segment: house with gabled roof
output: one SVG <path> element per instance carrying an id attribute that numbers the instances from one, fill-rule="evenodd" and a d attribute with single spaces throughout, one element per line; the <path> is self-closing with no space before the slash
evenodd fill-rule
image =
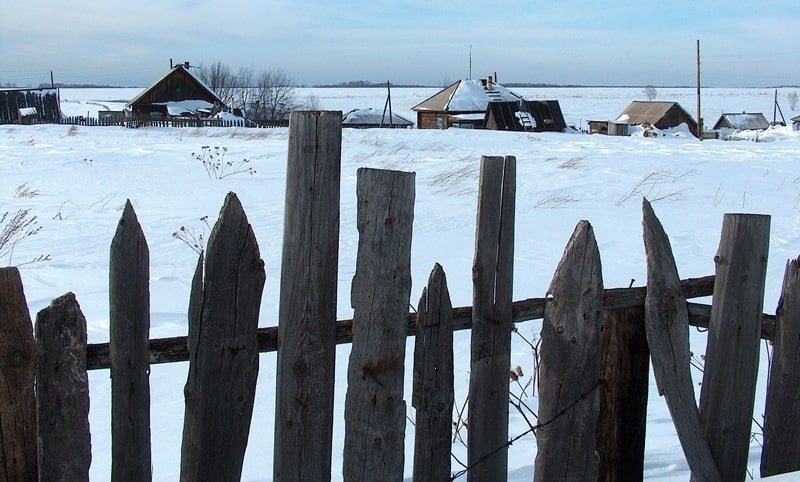
<path id="1" fill-rule="evenodd" d="M 739 131 L 746 130 L 764 130 L 768 128 L 770 124 L 762 113 L 723 113 L 715 124 L 712 130 L 726 129 Z"/>
<path id="2" fill-rule="evenodd" d="M 223 102 L 215 92 L 191 72 L 189 62 L 173 67 L 127 104 L 127 108 L 133 117 L 165 118 L 186 117 L 208 117 L 226 108 Z"/>
<path id="3" fill-rule="evenodd" d="M 630 125 L 648 125 L 662 130 L 672 128 L 685 123 L 688 127 L 693 135 L 697 136 L 697 124 L 690 114 L 676 102 L 650 101 L 634 101 L 624 110 L 616 120 L 616 122 L 621 122 Z"/>
<path id="4" fill-rule="evenodd" d="M 417 114 L 417 126 L 421 129 L 446 129 L 452 127 L 523 131 L 563 130 L 567 127 L 557 101 L 529 101 L 498 83 L 494 82 L 492 77 L 478 79 L 460 80 L 450 85 L 412 108 Z"/>

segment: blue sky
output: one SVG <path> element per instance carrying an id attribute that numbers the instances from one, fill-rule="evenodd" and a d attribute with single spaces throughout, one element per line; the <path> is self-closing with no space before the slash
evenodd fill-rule
<path id="1" fill-rule="evenodd" d="M 29 86 L 49 81 L 51 69 L 57 82 L 147 86 L 168 69 L 170 60 L 198 65 L 220 61 L 234 68 L 281 69 L 293 75 L 299 84 L 311 85 L 358 80 L 436 85 L 470 76 L 477 78 L 496 73 L 501 83 L 520 82 L 593 85 L 696 85 L 696 41 L 700 39 L 702 84 L 717 87 L 800 85 L 800 2 L 794 0 L 763 2 L 684 1 L 642 2 L 475 0 L 338 1 L 300 0 L 172 0 L 104 1 L 0 0 L 0 86 L 8 82 Z"/>

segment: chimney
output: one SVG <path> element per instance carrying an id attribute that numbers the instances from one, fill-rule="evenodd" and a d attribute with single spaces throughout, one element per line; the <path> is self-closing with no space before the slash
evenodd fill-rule
<path id="1" fill-rule="evenodd" d="M 189 61 L 185 61 L 184 64 L 184 68 L 189 69 L 190 67 L 190 63 Z"/>
<path id="2" fill-rule="evenodd" d="M 493 90 L 493 87 L 492 76 L 488 76 L 486 80 L 486 90 L 491 91 Z"/>

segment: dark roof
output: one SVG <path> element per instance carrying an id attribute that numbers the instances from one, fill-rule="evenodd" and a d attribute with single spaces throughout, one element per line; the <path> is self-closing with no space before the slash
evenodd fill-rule
<path id="1" fill-rule="evenodd" d="M 150 104 L 189 100 L 203 100 L 215 104 L 224 105 L 223 101 L 218 97 L 216 93 L 196 76 L 183 64 L 179 64 L 168 71 L 128 103 L 127 107 L 143 104 Z"/>
<path id="2" fill-rule="evenodd" d="M 727 128 L 739 130 L 763 130 L 769 128 L 769 123 L 762 113 L 723 113 L 713 127 L 714 130 L 722 128 Z"/>
<path id="3" fill-rule="evenodd" d="M 522 131 L 554 131 L 561 132 L 566 129 L 566 123 L 563 117 L 558 101 L 534 100 L 520 100 L 522 101 L 489 102 L 487 108 L 484 124 L 486 129 L 497 130 Z"/>

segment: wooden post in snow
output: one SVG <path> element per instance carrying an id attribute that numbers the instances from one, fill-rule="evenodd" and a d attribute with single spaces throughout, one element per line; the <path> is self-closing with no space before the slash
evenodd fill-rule
<path id="1" fill-rule="evenodd" d="M 800 470 L 800 418 L 797 414 L 797 409 L 800 405 L 800 392 L 797 388 L 800 384 L 800 258 L 787 262 L 783 284 L 783 288 L 777 311 L 776 333 L 766 400 L 764 428 L 764 439 L 761 462 L 761 476 L 765 477 Z"/>
<path id="2" fill-rule="evenodd" d="M 0 387 L 4 387 L 0 391 L 0 480 L 12 482 L 38 481 L 37 464 L 36 404 L 34 392 L 35 352 L 32 325 L 19 272 L 15 267 L 0 268 Z"/>
<path id="3" fill-rule="evenodd" d="M 37 313 L 35 329 L 37 360 L 36 392 L 39 441 L 39 474 L 42 481 L 51 480 L 88 481 L 91 456 L 89 417 L 89 390 L 86 366 L 86 354 L 87 334 L 86 320 L 73 293 L 68 293 L 51 302 L 50 306 Z"/>
<path id="4" fill-rule="evenodd" d="M 290 122 L 281 279 L 276 390 L 276 412 L 273 477 L 277 481 L 330 480 L 331 471 L 335 361 L 339 232 L 342 112 L 292 112 Z"/>
<path id="5" fill-rule="evenodd" d="M 715 257 L 716 273 L 703 378 L 700 397 L 700 412 L 705 434 L 723 481 L 738 481 L 746 478 L 760 349 L 761 322 L 769 244 L 770 217 L 765 215 L 741 214 L 725 214 L 719 249 Z"/>
<path id="6" fill-rule="evenodd" d="M 570 239 L 549 288 L 542 329 L 540 355 L 538 429 L 536 433 L 537 451 L 534 469 L 534 481 L 543 482 L 556 480 L 593 481 L 596 452 L 596 430 L 599 415 L 601 351 L 603 324 L 603 289 L 600 256 L 591 226 L 587 221 L 580 221 Z"/>
<path id="7" fill-rule="evenodd" d="M 111 366 L 112 412 L 112 461 L 111 482 L 121 482 L 133 480 L 150 481 L 151 475 L 149 357 L 150 300 L 149 285 L 149 248 L 131 203 L 127 201 L 110 248 L 109 302 L 110 316 L 109 350 Z"/>
<path id="8" fill-rule="evenodd" d="M 258 318 L 262 293 L 266 275 L 254 233 L 240 202 L 235 193 L 229 193 L 209 238 L 204 278 L 199 263 L 193 279 L 189 313 L 189 336 L 190 366 L 184 391 L 186 404 L 181 452 L 180 481 L 212 480 L 222 482 L 240 481 L 254 403 L 259 360 L 257 337 Z"/>
<path id="9" fill-rule="evenodd" d="M 411 287 L 410 264 L 415 173 L 360 168 L 357 173 L 357 221 L 359 236 L 356 270 L 352 285 L 351 298 L 354 311 L 352 349 L 349 362 L 345 408 L 345 435 L 343 461 L 344 481 L 401 481 L 403 477 L 406 404 L 403 398 L 404 366 L 406 339 L 406 325 Z"/>
<path id="10" fill-rule="evenodd" d="M 447 481 L 450 477 L 452 441 L 452 420 L 454 400 L 453 345 L 453 312 L 444 270 L 437 262 L 431 273 L 418 305 L 417 322 L 414 356 L 412 404 L 416 411 L 413 479 L 419 481 Z"/>
<path id="11" fill-rule="evenodd" d="M 473 301 L 468 420 L 468 481 L 503 481 L 507 478 L 508 458 L 508 429 L 510 350 L 512 323 L 512 303 L 516 180 L 516 160 L 513 156 L 499 157 L 484 156 L 481 161 L 475 252 L 472 272 L 473 284 Z"/>
<path id="12" fill-rule="evenodd" d="M 659 392 L 665 398 L 694 481 L 699 482 L 721 482 L 720 474 L 703 433 L 698 412 L 690 369 L 688 313 L 669 239 L 648 201 L 643 199 L 643 212 L 644 241 L 647 261 L 647 292 L 645 302 L 645 324 L 654 372 Z"/>

